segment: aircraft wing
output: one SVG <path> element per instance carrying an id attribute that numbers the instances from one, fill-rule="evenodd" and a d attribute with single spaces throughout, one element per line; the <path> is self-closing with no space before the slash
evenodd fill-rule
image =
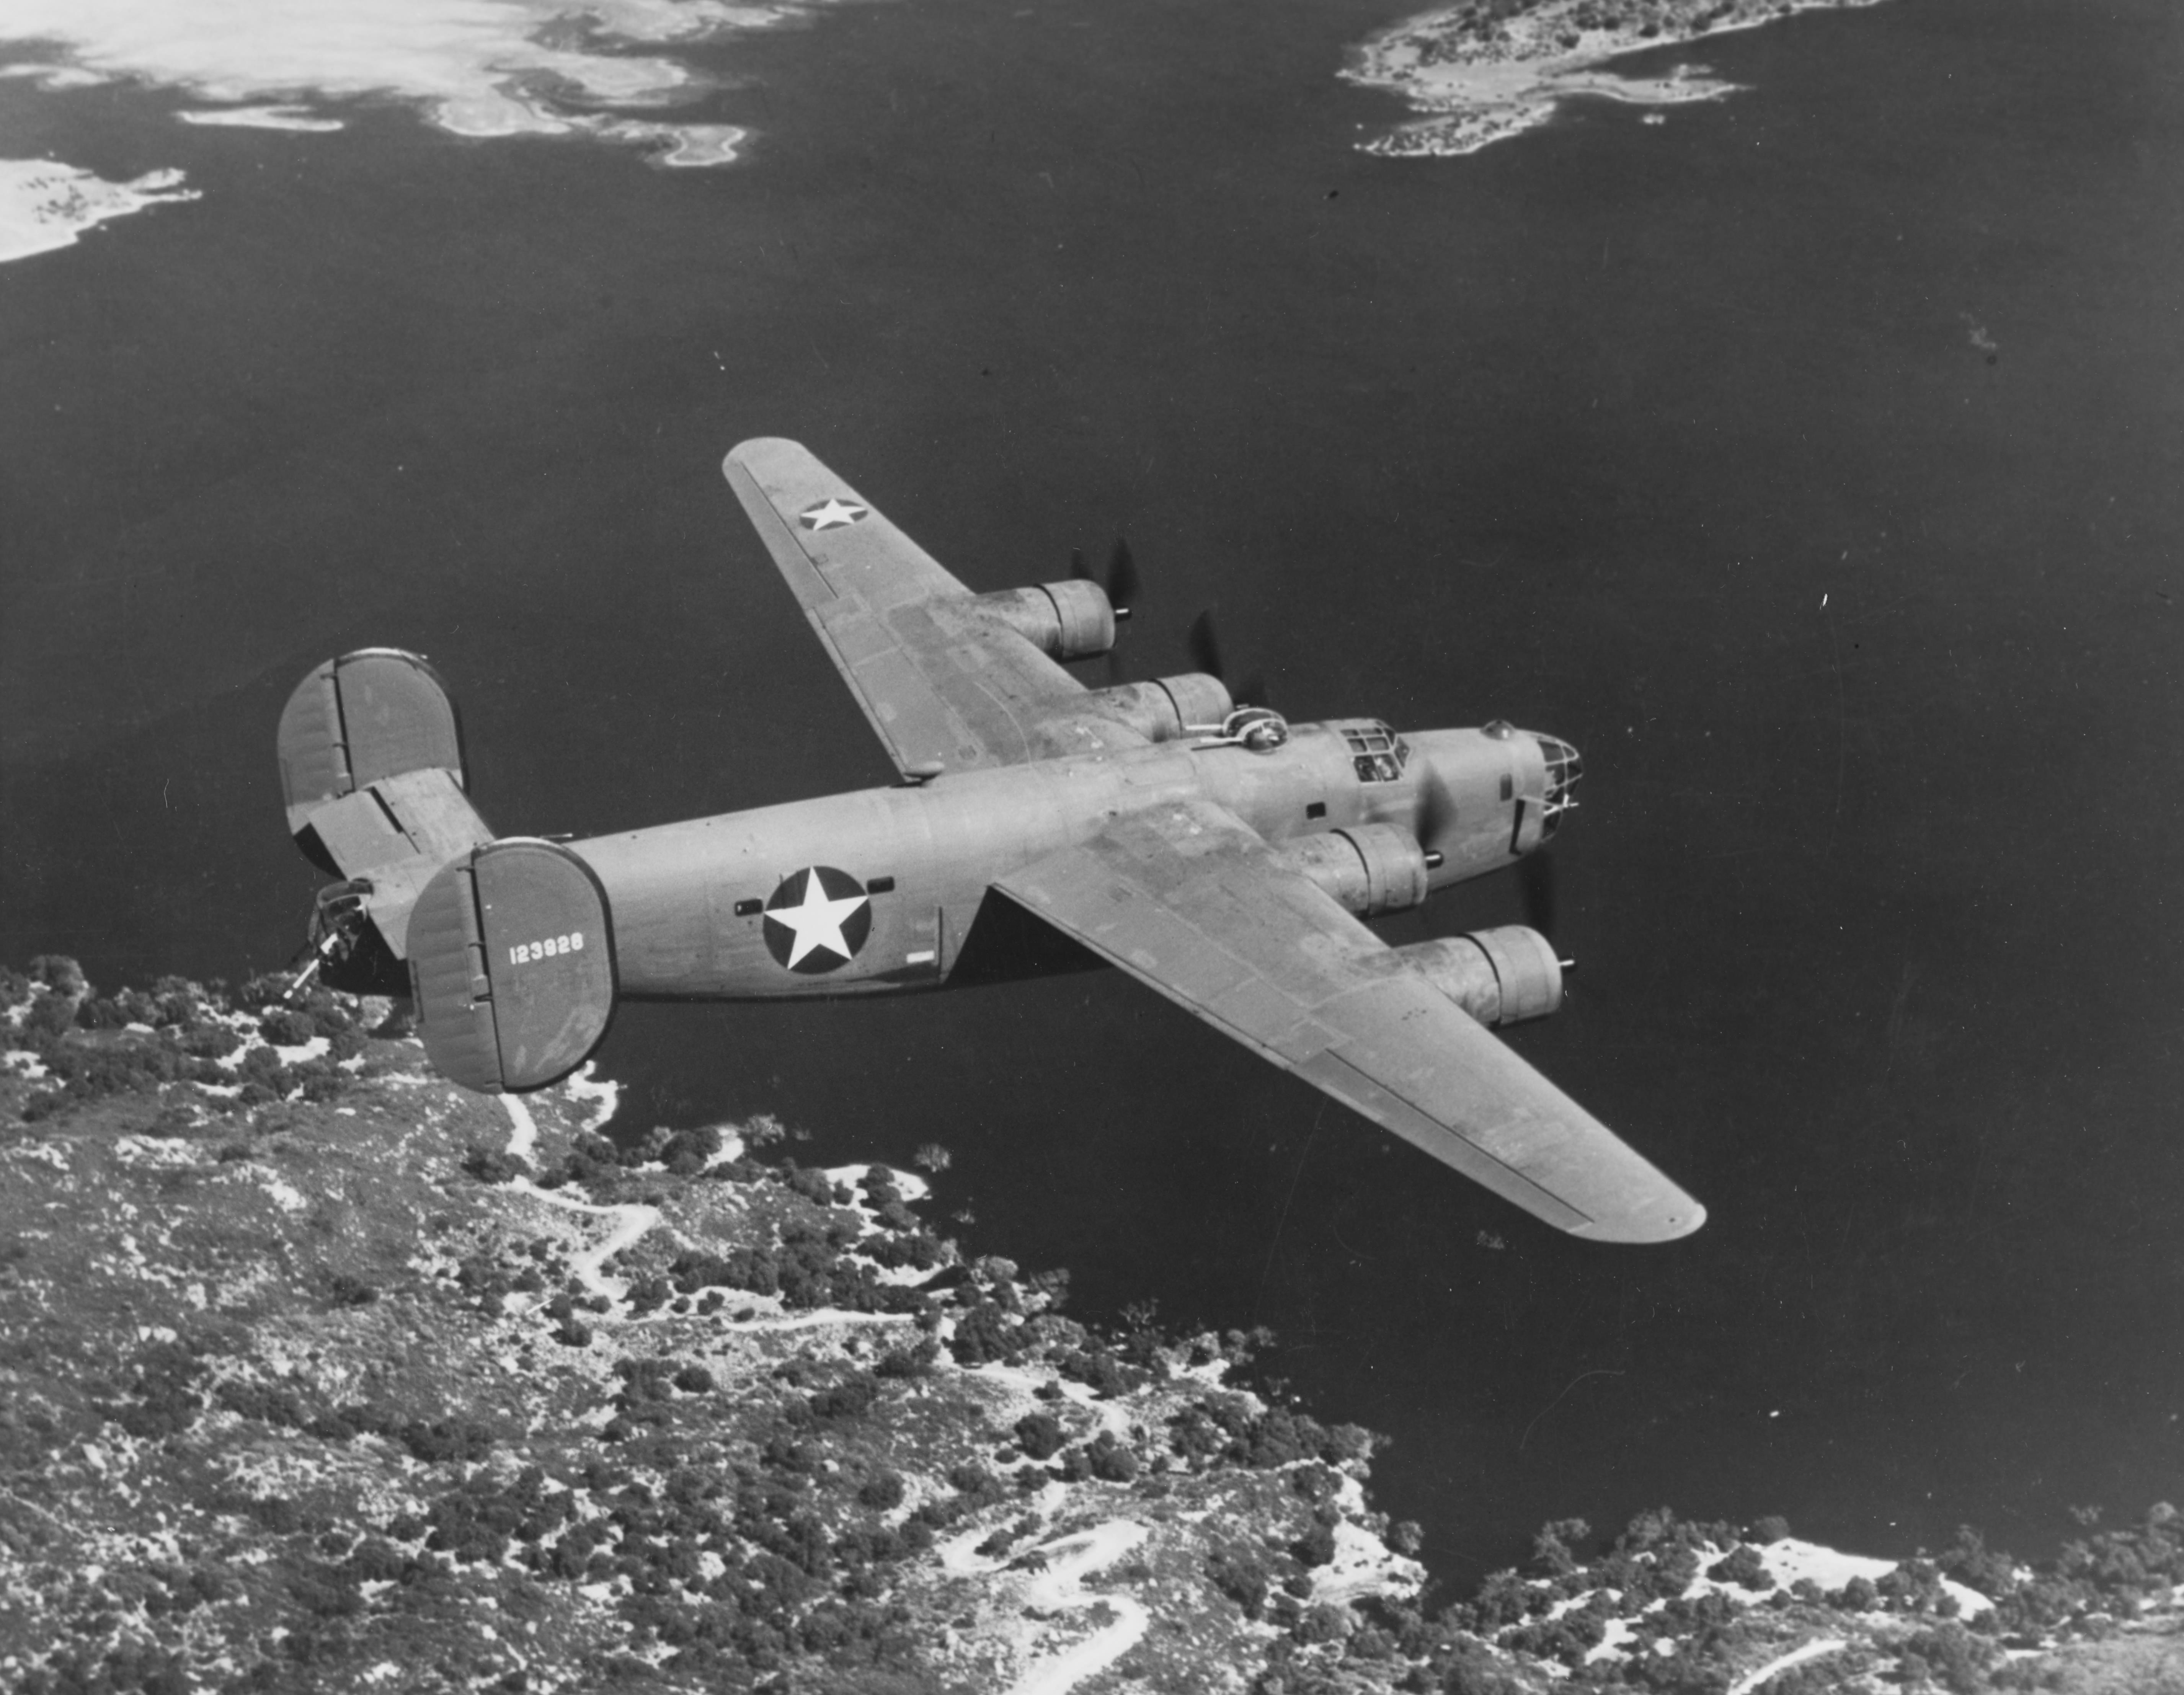
<path id="1" fill-rule="evenodd" d="M 1092 712 L 1084 688 L 1045 654 L 978 605 L 972 592 L 800 444 L 779 438 L 743 442 L 727 456 L 722 472 L 900 772 L 912 777 L 1021 762 L 1071 753 L 1145 745 L 1134 731 Z"/>
<path id="2" fill-rule="evenodd" d="M 1265 840 L 1231 812 L 1204 802 L 1166 803 L 1122 819 L 1092 842 L 1060 850 L 997 882 L 997 889 L 1229 1035 L 1496 1193 L 1568 1233 L 1605 1242 L 1661 1242 L 1690 1234 L 1704 1221 L 1705 1209 L 1430 984 L 1314 884 L 1276 862 Z"/>

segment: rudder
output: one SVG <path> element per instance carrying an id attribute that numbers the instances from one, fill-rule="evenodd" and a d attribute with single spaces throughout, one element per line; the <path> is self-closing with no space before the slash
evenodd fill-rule
<path id="1" fill-rule="evenodd" d="M 302 851 L 320 869 L 345 881 L 336 891 L 352 906 L 348 922 L 322 951 L 331 964 L 347 960 L 364 937 L 362 920 L 368 917 L 385 949 L 366 946 L 365 954 L 407 957 L 406 928 L 416 895 L 445 862 L 493 838 L 468 799 L 460 722 L 451 696 L 431 666 L 419 655 L 389 647 L 359 650 L 318 666 L 296 687 L 281 715 L 276 746 L 288 828 Z"/>
<path id="2" fill-rule="evenodd" d="M 447 770 L 459 789 L 465 786 L 460 722 L 451 695 L 431 665 L 420 655 L 390 648 L 359 650 L 320 665 L 293 691 L 282 713 L 276 739 L 290 828 L 300 835 L 316 808 L 382 778 L 426 769 Z"/>
<path id="3" fill-rule="evenodd" d="M 542 1088 L 568 1074 L 597 1047 L 611 1020 L 617 990 L 610 919 L 604 889 L 589 866 L 569 850 L 547 841 L 518 838 L 485 845 L 443 867 L 421 893 L 409 920 L 410 962 L 421 1035 L 433 1067 L 453 1081 L 486 1093 Z"/>

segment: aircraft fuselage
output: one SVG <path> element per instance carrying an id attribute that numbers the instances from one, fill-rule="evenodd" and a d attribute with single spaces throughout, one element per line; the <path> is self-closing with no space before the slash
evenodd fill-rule
<path id="1" fill-rule="evenodd" d="M 876 788 L 575 841 L 567 845 L 596 873 L 607 895 L 621 993 L 638 997 L 745 999 L 842 995 L 939 987 L 957 973 L 995 880 L 1054 851 L 1092 839 L 1121 816 L 1167 801 L 1201 799 L 1228 809 L 1273 844 L 1365 824 L 1394 824 L 1417 834 L 1435 863 L 1428 886 L 1440 888 L 1508 865 L 1535 845 L 1552 821 L 1549 756 L 1535 734 L 1503 727 L 1429 731 L 1402 738 L 1401 762 L 1359 754 L 1361 735 L 1389 733 L 1376 720 L 1294 725 L 1286 744 L 1267 751 L 1187 741 L 950 774 L 922 785 Z"/>

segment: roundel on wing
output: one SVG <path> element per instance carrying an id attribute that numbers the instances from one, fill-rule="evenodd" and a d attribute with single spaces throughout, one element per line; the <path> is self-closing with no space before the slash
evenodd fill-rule
<path id="1" fill-rule="evenodd" d="M 817 866 L 792 873 L 777 885 L 764 908 L 763 933 L 767 948 L 777 963 L 797 974 L 821 974 L 845 966 L 863 947 L 871 930 L 872 907 L 863 886 L 854 877 L 833 867 Z"/>

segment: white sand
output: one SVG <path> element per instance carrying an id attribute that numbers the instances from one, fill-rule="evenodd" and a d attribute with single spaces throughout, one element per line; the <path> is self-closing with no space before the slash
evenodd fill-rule
<path id="1" fill-rule="evenodd" d="M 176 115 L 182 122 L 199 126 L 255 128 L 308 132 L 334 132 L 347 127 L 343 120 L 312 116 L 305 109 L 293 105 L 273 104 L 222 107 L 180 111 Z"/>
<path id="2" fill-rule="evenodd" d="M 504 1094 L 498 1097 L 512 1124 L 511 1136 L 506 1149 L 508 1157 L 529 1163 L 534 1159 L 537 1142 L 537 1126 L 526 1102 L 518 1096 Z"/>
<path id="3" fill-rule="evenodd" d="M 1802 1578 L 1808 1578 L 1826 1592 L 1840 1589 L 1856 1575 L 1875 1581 L 1895 1569 L 1897 1561 L 1846 1553 L 1791 1537 L 1758 1548 L 1766 1566 L 1779 1585 L 1786 1588 Z M 1992 1609 L 1991 1598 L 1955 1581 L 1944 1578 L 1942 1586 L 1958 1601 L 1961 1616 L 1968 1618 Z M 1709 1554 L 1708 1563 L 1719 1555 Z"/>
<path id="4" fill-rule="evenodd" d="M 154 171 L 125 183 L 109 182 L 81 168 L 48 159 L 0 159 L 0 263 L 73 246 L 86 229 L 162 203 L 197 199 L 198 192 L 181 187 L 181 172 L 170 170 Z"/>

